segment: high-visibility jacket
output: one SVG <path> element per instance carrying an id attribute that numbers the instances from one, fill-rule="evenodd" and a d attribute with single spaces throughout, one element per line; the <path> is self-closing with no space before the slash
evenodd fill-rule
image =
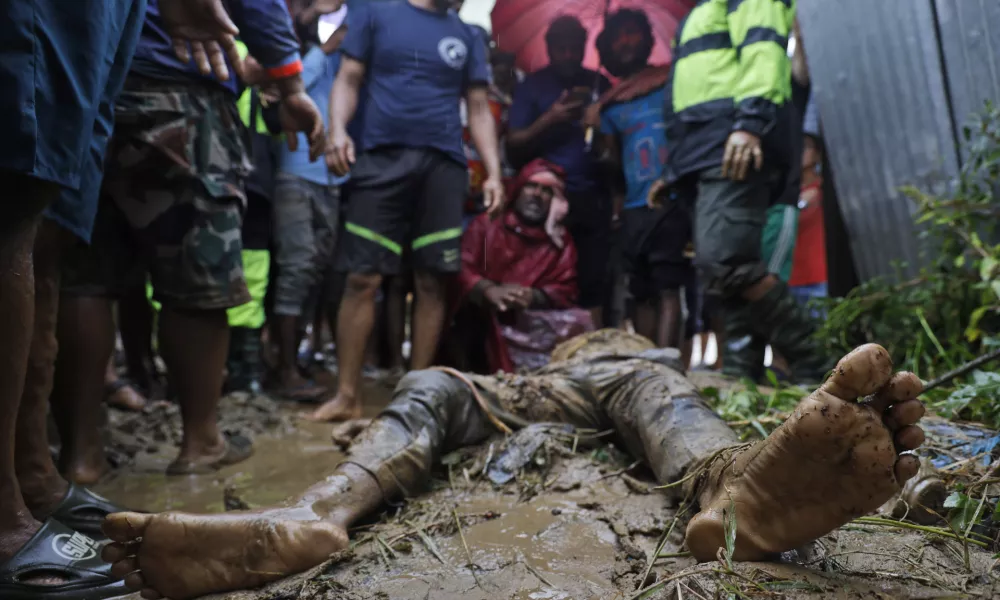
<path id="1" fill-rule="evenodd" d="M 247 86 L 242 88 L 242 92 L 237 102 L 237 107 L 242 121 L 246 127 L 251 128 L 251 118 L 254 106 L 253 97 L 254 93 L 253 88 Z M 264 135 L 271 135 L 259 110 L 256 115 L 255 126 L 254 128 L 256 132 Z M 247 48 L 241 41 L 237 40 L 236 45 L 238 51 L 241 59 L 245 59 L 249 52 Z"/>
<path id="2" fill-rule="evenodd" d="M 673 68 L 667 87 L 664 115 L 668 154 L 666 177 L 671 181 L 693 172 L 721 165 L 726 137 L 734 130 L 747 131 L 763 138 L 766 161 L 787 162 L 787 136 L 780 125 L 791 96 L 791 66 L 787 51 L 787 43 L 794 19 L 796 0 L 700 0 L 678 27 L 673 44 Z"/>

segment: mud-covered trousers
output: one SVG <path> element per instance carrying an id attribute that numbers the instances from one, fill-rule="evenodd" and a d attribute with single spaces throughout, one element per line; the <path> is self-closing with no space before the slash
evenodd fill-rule
<path id="1" fill-rule="evenodd" d="M 618 443 L 636 457 L 646 462 L 661 483 L 676 481 L 686 470 L 724 448 L 738 444 L 736 434 L 702 401 L 695 386 L 663 359 L 663 351 L 651 350 L 628 356 L 607 356 L 554 363 L 530 375 L 460 376 L 440 370 L 415 371 L 405 375 L 396 388 L 392 402 L 352 444 L 347 461 L 361 467 L 377 478 L 385 500 L 418 494 L 429 480 L 431 470 L 441 456 L 460 447 L 480 443 L 499 430 L 480 405 L 481 401 L 493 416 L 513 430 L 537 422 L 569 423 L 577 427 L 600 430 L 615 429 Z M 475 385 L 480 399 L 476 399 L 471 387 L 463 379 Z"/>

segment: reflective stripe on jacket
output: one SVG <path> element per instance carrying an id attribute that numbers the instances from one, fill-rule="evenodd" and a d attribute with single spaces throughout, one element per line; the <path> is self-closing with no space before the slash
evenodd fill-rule
<path id="1" fill-rule="evenodd" d="M 251 128 L 251 114 L 253 110 L 253 105 L 252 98 L 254 91 L 252 87 L 247 86 L 243 88 L 242 93 L 237 101 L 237 107 L 242 121 L 246 127 Z M 255 127 L 256 133 L 269 136 L 271 135 L 259 110 L 257 110 Z M 242 42 L 237 40 L 236 45 L 241 59 L 245 59 L 249 52 L 247 48 Z"/>
<path id="2" fill-rule="evenodd" d="M 788 138 L 777 135 L 784 108 L 791 98 L 791 65 L 787 53 L 787 43 L 794 19 L 796 0 L 701 0 L 679 26 L 673 44 L 673 69 L 668 82 L 664 115 L 668 148 L 667 178 L 672 181 L 689 173 L 721 164 L 724 142 L 732 130 L 743 130 L 765 138 L 765 157 L 779 160 L 784 144 L 773 144 L 775 148 L 768 148 L 767 137 L 786 143 Z"/>

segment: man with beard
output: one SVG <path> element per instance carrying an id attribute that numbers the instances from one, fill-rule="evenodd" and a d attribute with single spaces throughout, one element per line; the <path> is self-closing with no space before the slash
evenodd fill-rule
<path id="1" fill-rule="evenodd" d="M 446 276 L 459 272 L 463 209 L 468 187 L 467 161 L 463 150 L 460 100 L 466 99 L 470 132 L 488 173 L 483 189 L 485 209 L 495 215 L 504 204 L 496 130 L 488 99 L 489 67 L 483 40 L 450 9 L 450 0 L 411 0 L 360 5 L 348 16 L 348 33 L 341 48 L 343 59 L 331 94 L 328 164 L 337 175 L 351 174 L 344 238 L 338 250 L 338 266 L 348 274 L 337 325 L 340 375 L 337 396 L 314 411 L 313 419 L 335 421 L 360 417 L 359 387 L 365 350 L 375 318 L 375 297 L 384 277 L 403 273 L 403 253 L 407 249 L 414 278 L 415 296 L 411 368 L 427 368 L 434 360 L 446 315 Z M 359 148 L 346 130 L 358 105 L 363 83 L 365 88 Z"/>
<path id="2" fill-rule="evenodd" d="M 620 79 L 619 83 L 600 99 L 600 129 L 605 152 L 619 179 L 624 178 L 625 190 L 615 194 L 615 217 L 620 214 L 622 251 L 631 293 L 635 301 L 635 324 L 637 333 L 645 336 L 661 347 L 681 348 L 682 309 L 679 289 L 684 288 L 692 298 L 696 296 L 694 270 L 685 250 L 692 237 L 688 209 L 675 202 L 664 208 L 647 207 L 647 196 L 650 188 L 661 175 L 666 161 L 666 141 L 663 134 L 663 87 L 669 74 L 669 67 L 648 65 L 654 42 L 651 26 L 645 12 L 633 9 L 623 9 L 609 16 L 596 44 L 603 64 L 610 73 Z M 689 325 L 686 329 L 685 341 L 693 339 L 696 308 L 688 302 Z"/>
<path id="3" fill-rule="evenodd" d="M 508 196 L 514 202 L 498 220 L 482 214 L 471 223 L 462 240 L 462 269 L 459 277 L 460 299 L 455 330 L 456 336 L 462 339 L 463 355 L 469 358 L 474 370 L 485 372 L 512 371 L 521 366 L 516 359 L 530 360 L 539 354 L 547 355 L 561 339 L 555 336 L 547 338 L 545 347 L 533 344 L 530 353 L 512 354 L 505 332 L 517 332 L 534 340 L 542 320 L 555 315 L 550 311 L 561 311 L 562 321 L 578 325 L 569 329 L 574 333 L 586 330 L 573 315 L 564 313 L 575 305 L 577 292 L 576 249 L 568 234 L 557 223 L 566 210 L 562 169 L 541 159 L 536 159 L 524 167 L 508 188 Z M 485 357 L 478 356 L 478 350 L 485 338 Z"/>
<path id="4" fill-rule="evenodd" d="M 567 196 L 572 209 L 566 223 L 578 250 L 578 272 L 580 276 L 580 305 L 590 310 L 594 321 L 599 327 L 602 322 L 602 311 L 609 294 L 609 277 L 611 204 L 600 176 L 596 160 L 588 150 L 582 118 L 586 107 L 611 86 L 605 77 L 582 66 L 588 32 L 574 16 L 562 16 L 552 22 L 545 36 L 550 65 L 529 75 L 516 87 L 509 115 L 509 133 L 506 141 L 510 159 L 519 166 L 539 156 L 561 167 L 566 173 Z"/>
<path id="5" fill-rule="evenodd" d="M 762 234 L 769 205 L 792 161 L 791 136 L 786 111 L 792 97 L 791 66 L 786 47 L 794 19 L 796 2 L 787 0 L 708 0 L 698 3 L 677 31 L 673 49 L 674 65 L 666 90 L 665 119 L 667 162 L 664 176 L 650 191 L 651 201 L 660 201 L 669 186 L 694 204 L 696 264 L 707 295 L 720 299 L 726 331 L 741 329 L 747 334 L 727 341 L 730 346 L 748 343 L 753 336 L 761 338 L 789 360 L 792 380 L 818 381 L 832 365 L 813 339 L 815 326 L 807 312 L 795 300 L 784 283 L 768 271 L 761 252 Z"/>

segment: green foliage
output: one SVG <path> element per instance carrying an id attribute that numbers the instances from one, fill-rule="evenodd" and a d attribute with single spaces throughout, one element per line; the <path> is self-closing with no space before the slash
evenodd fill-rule
<path id="1" fill-rule="evenodd" d="M 916 218 L 927 261 L 919 276 L 911 280 L 874 279 L 861 285 L 844 298 L 828 300 L 823 303 L 828 315 L 819 335 L 832 355 L 840 355 L 863 343 L 876 342 L 889 349 L 897 368 L 913 371 L 926 380 L 939 375 L 981 354 L 987 339 L 1000 329 L 1000 247 L 997 226 L 1000 210 L 997 201 L 1000 190 L 1000 108 L 988 104 L 984 113 L 976 117 L 964 130 L 968 157 L 958 179 L 945 195 L 935 195 L 913 188 L 903 190 L 916 204 Z"/>
<path id="2" fill-rule="evenodd" d="M 971 380 L 953 390 L 942 400 L 930 402 L 937 413 L 947 418 L 979 421 L 995 429 L 1000 429 L 1000 373 L 992 372 L 975 371 L 971 376 Z"/>
<path id="3" fill-rule="evenodd" d="M 716 388 L 702 388 L 702 393 L 712 408 L 726 421 L 739 423 L 752 430 L 761 437 L 766 437 L 808 393 L 804 388 L 783 386 L 775 380 L 772 372 L 768 371 L 770 383 L 775 389 L 769 393 L 761 390 L 755 383 L 748 379 L 743 380 L 740 386 L 723 391 Z"/>

